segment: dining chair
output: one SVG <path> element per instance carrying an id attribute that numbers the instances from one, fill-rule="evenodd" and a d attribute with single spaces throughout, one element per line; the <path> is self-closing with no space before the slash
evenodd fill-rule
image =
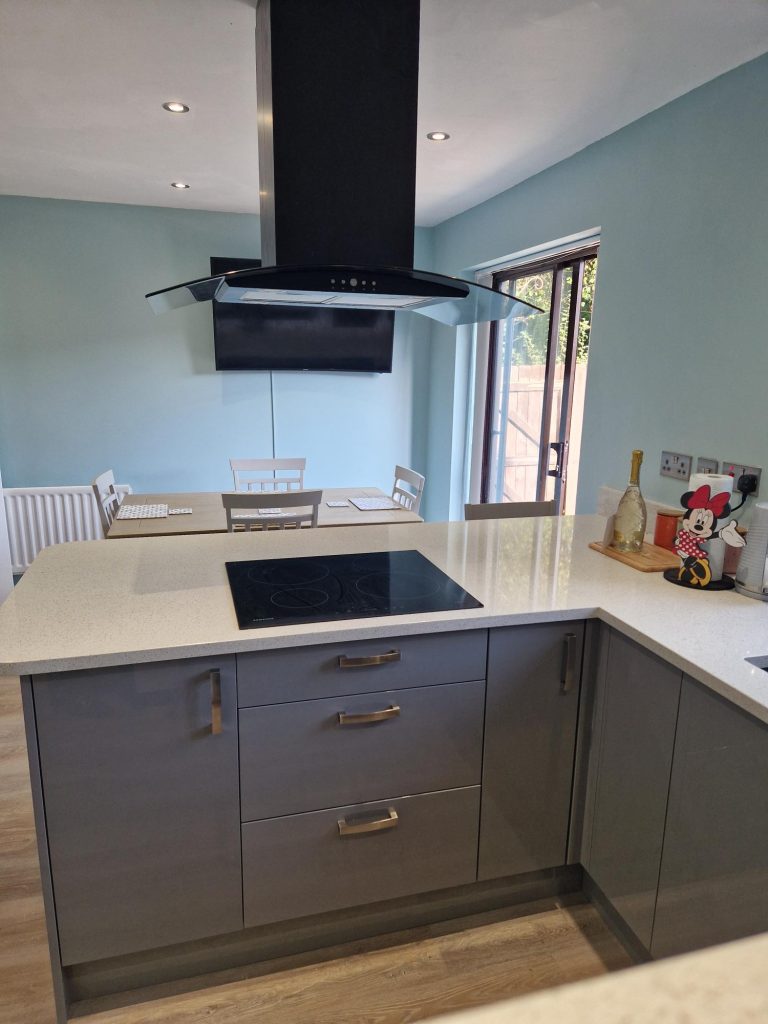
<path id="1" fill-rule="evenodd" d="M 322 490 L 280 492 L 267 492 L 247 493 L 246 492 L 222 493 L 222 501 L 226 514 L 228 532 L 234 532 L 236 527 L 242 527 L 246 530 L 260 530 L 272 528 L 283 529 L 287 526 L 298 528 L 304 526 L 317 527 L 319 508 L 322 498 Z M 276 508 L 277 501 L 282 513 L 265 513 L 264 510 Z M 282 514 L 284 510 L 296 508 L 297 512 Z"/>
<path id="2" fill-rule="evenodd" d="M 230 466 L 233 474 L 235 491 L 263 491 L 267 492 L 301 490 L 304 486 L 304 473 L 306 466 L 306 458 L 274 458 L 270 459 L 230 459 Z"/>
<path id="3" fill-rule="evenodd" d="M 503 518 L 518 518 L 538 516 L 550 516 L 556 514 L 555 500 L 546 501 L 464 504 L 465 520 L 481 520 Z"/>
<path id="4" fill-rule="evenodd" d="M 117 492 L 113 470 L 108 470 L 95 477 L 91 484 L 96 502 L 100 521 L 105 538 L 120 504 L 120 497 Z"/>
<path id="5" fill-rule="evenodd" d="M 418 515 L 425 483 L 425 477 L 411 469 L 397 465 L 395 469 L 395 475 L 392 493 L 392 498 L 409 511 Z"/>

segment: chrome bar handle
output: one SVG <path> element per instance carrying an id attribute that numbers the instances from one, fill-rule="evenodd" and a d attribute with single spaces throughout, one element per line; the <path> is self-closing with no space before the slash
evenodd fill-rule
<path id="1" fill-rule="evenodd" d="M 564 694 L 571 692 L 574 686 L 576 670 L 576 656 L 578 647 L 576 634 L 569 633 L 564 636 L 563 645 L 563 653 L 561 671 L 561 693 Z"/>
<path id="2" fill-rule="evenodd" d="M 373 712 L 367 713 L 356 713 L 338 712 L 338 724 L 342 726 L 368 724 L 386 721 L 399 716 L 401 712 L 400 705 L 390 705 L 388 708 Z"/>
<path id="3" fill-rule="evenodd" d="M 343 838 L 352 836 L 384 831 L 397 827 L 399 820 L 397 812 L 393 807 L 387 809 L 385 817 L 373 821 L 354 824 L 348 823 L 346 819 L 341 819 L 337 821 L 338 826 L 339 836 Z"/>
<path id="4" fill-rule="evenodd" d="M 349 657 L 342 655 L 338 657 L 338 668 L 345 669 L 375 666 L 393 662 L 397 662 L 401 660 L 401 654 L 399 650 L 393 649 L 391 651 L 381 654 L 358 657 Z"/>
<path id="5" fill-rule="evenodd" d="M 211 734 L 216 735 L 221 734 L 223 730 L 222 723 L 222 705 L 221 674 L 219 669 L 214 669 L 209 672 L 209 676 L 211 687 Z"/>

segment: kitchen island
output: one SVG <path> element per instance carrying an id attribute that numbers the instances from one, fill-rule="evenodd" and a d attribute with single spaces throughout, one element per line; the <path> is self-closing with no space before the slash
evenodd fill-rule
<path id="1" fill-rule="evenodd" d="M 65 545 L 45 550 L 0 613 L 0 671 L 23 676 L 53 955 L 62 1020 L 69 999 L 163 977 L 160 964 L 193 974 L 213 948 L 241 958 L 270 955 L 267 939 L 297 934 L 291 922 L 311 920 L 315 944 L 339 908 L 367 905 L 368 926 L 386 930 L 404 919 L 403 897 L 436 889 L 452 908 L 554 888 L 585 887 L 640 958 L 716 942 L 685 902 L 686 886 L 695 894 L 703 876 L 680 881 L 679 862 L 689 860 L 690 822 L 675 819 L 690 800 L 690 763 L 698 747 L 674 738 L 722 715 L 734 749 L 746 745 L 760 766 L 768 707 L 767 673 L 744 659 L 767 654 L 765 607 L 736 595 L 690 593 L 616 563 L 587 548 L 603 531 L 596 517 L 359 528 L 340 537 L 316 533 L 154 539 Z M 483 603 L 479 609 L 238 630 L 223 564 L 225 560 L 416 549 Z M 233 837 L 227 849 L 209 851 L 220 868 L 214 880 L 192 865 L 196 912 L 180 923 L 190 899 L 170 900 L 153 923 L 155 944 L 142 937 L 141 900 L 104 912 L 88 850 L 102 857 L 133 843 L 131 857 L 114 864 L 106 882 L 151 874 L 194 832 L 201 858 L 221 834 Z M 325 738 L 302 723 L 313 708 L 321 708 L 324 722 L 346 714 L 352 763 L 359 763 L 361 736 L 400 736 L 391 760 L 405 766 L 388 791 L 365 789 L 388 768 L 371 738 L 370 772 L 332 771 Z M 357 876 L 334 891 L 335 849 L 311 846 L 316 822 L 344 837 L 337 849 L 355 850 Z M 284 851 L 304 845 L 324 864 L 324 884 L 295 897 L 307 861 L 289 864 Z M 373 839 L 354 840 L 363 831 L 400 843 L 393 878 L 371 896 L 366 889 L 392 860 L 377 861 Z M 154 831 L 145 844 L 125 829 L 160 775 L 175 776 L 176 790 L 155 786 L 146 819 Z M 625 859 L 613 833 L 631 836 L 638 823 L 615 808 L 642 810 L 642 849 L 635 845 L 631 878 L 616 869 Z M 398 651 L 398 664 L 331 676 L 336 660 L 378 657 Z M 621 759 L 628 735 L 643 772 L 625 786 Z M 734 915 L 727 938 L 761 930 L 759 916 Z M 423 756 L 409 763 L 419 743 L 407 733 L 407 721 L 428 722 L 443 715 L 421 739 Z M 759 845 L 764 807 L 747 785 L 745 797 L 758 802 L 750 823 Z M 286 744 L 270 739 L 302 737 L 302 757 L 285 756 Z M 190 761 L 179 744 L 188 734 L 206 754 Z M 741 875 L 759 887 L 763 863 L 749 861 Z M 671 824 L 658 892 L 656 888 L 667 808 Z M 181 709 L 176 704 L 181 670 L 193 671 Z M 743 856 L 719 835 L 721 863 Z M 105 785 L 77 800 L 94 775 L 97 763 Z M 286 771 L 263 783 L 281 750 Z M 196 723 L 212 686 L 210 724 Z M 732 889 L 714 897 L 734 902 Z M 177 817 L 167 830 L 168 807 Z"/>

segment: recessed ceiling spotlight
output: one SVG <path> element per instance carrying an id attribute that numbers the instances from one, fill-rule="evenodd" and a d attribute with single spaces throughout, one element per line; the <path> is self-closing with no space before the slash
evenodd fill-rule
<path id="1" fill-rule="evenodd" d="M 189 106 L 177 101 L 169 101 L 162 104 L 163 109 L 169 112 L 177 114 L 185 113 L 189 112 Z"/>
<path id="2" fill-rule="evenodd" d="M 427 133 L 427 138 L 432 141 L 444 141 L 449 140 L 450 136 L 447 132 L 438 131 L 434 132 Z"/>
<path id="3" fill-rule="evenodd" d="M 172 182 L 170 187 L 181 190 L 188 189 L 191 187 L 189 184 L 181 182 Z"/>

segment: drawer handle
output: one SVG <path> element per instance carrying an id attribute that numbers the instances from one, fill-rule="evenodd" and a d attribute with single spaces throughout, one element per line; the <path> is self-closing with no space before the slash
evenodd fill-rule
<path id="1" fill-rule="evenodd" d="M 401 712 L 400 705 L 390 705 L 388 708 L 370 713 L 356 713 L 338 712 L 338 724 L 343 726 L 346 725 L 357 725 L 375 723 L 385 721 L 399 716 Z"/>
<path id="2" fill-rule="evenodd" d="M 569 633 L 564 636 L 562 665 L 561 676 L 561 694 L 567 694 L 572 690 L 574 685 L 576 668 L 575 660 L 578 647 L 576 634 Z"/>
<path id="3" fill-rule="evenodd" d="M 339 837 L 346 837 L 377 832 L 391 829 L 397 827 L 399 820 L 397 812 L 393 807 L 388 808 L 385 817 L 373 821 L 354 824 L 350 824 L 344 819 L 338 820 Z"/>
<path id="4" fill-rule="evenodd" d="M 221 679 L 220 670 L 215 669 L 210 671 L 209 675 L 211 687 L 211 735 L 217 735 L 222 733 L 222 702 Z"/>
<path id="5" fill-rule="evenodd" d="M 338 657 L 338 668 L 345 669 L 375 666 L 393 662 L 397 662 L 401 660 L 401 654 L 399 650 L 393 649 L 391 651 L 381 654 L 358 657 L 349 657 L 342 655 Z"/>

